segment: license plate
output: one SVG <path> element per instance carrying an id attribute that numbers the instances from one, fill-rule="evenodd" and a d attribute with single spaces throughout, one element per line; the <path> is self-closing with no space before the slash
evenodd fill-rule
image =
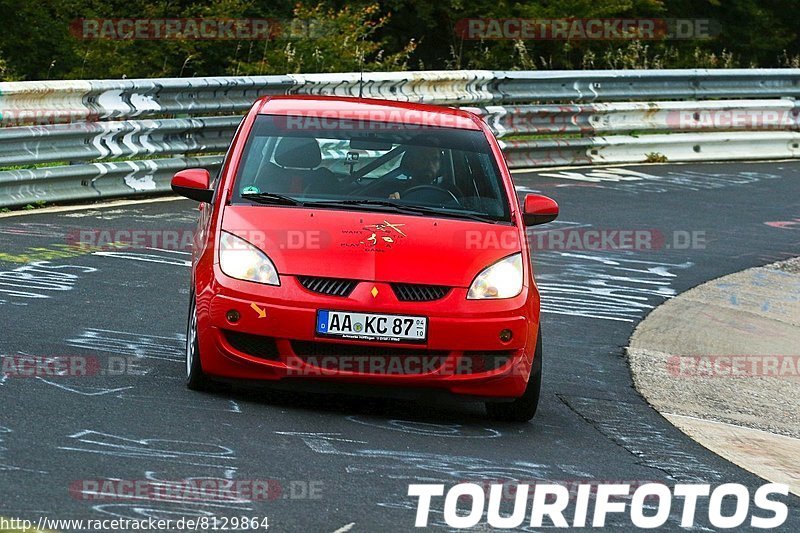
<path id="1" fill-rule="evenodd" d="M 424 343 L 427 339 L 427 325 L 428 321 L 427 317 L 361 313 L 320 310 L 317 314 L 316 334 L 323 336 L 369 341 Z"/>

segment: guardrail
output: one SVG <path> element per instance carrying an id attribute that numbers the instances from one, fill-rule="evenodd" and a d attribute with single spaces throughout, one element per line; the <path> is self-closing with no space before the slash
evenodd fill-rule
<path id="1" fill-rule="evenodd" d="M 468 107 L 483 117 L 498 136 L 512 168 L 575 164 L 638 162 L 653 160 L 687 161 L 800 157 L 800 106 L 794 99 L 800 97 L 800 69 L 599 71 L 452 71 L 364 73 L 323 74 L 248 77 L 22 82 L 0 83 L 0 207 L 22 205 L 36 201 L 65 201 L 168 191 L 170 175 L 180 169 L 201 165 L 214 171 L 242 115 L 257 97 L 268 94 L 320 94 L 373 97 Z"/>

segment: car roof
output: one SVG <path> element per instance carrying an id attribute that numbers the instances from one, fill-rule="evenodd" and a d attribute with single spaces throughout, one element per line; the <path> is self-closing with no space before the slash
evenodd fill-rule
<path id="1" fill-rule="evenodd" d="M 295 95 L 289 96 L 265 96 L 258 112 L 263 114 L 311 117 L 317 118 L 359 120 L 446 127 L 462 129 L 480 130 L 479 119 L 476 115 L 459 109 L 425 104 L 378 99 L 334 96 Z"/>

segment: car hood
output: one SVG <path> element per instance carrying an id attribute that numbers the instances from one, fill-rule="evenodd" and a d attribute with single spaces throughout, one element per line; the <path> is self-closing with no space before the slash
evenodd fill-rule
<path id="1" fill-rule="evenodd" d="M 385 282 L 394 282 L 468 287 L 478 273 L 491 264 L 521 249 L 518 229 L 511 225 L 485 223 L 448 218 L 438 218 L 377 212 L 266 206 L 226 206 L 222 224 L 223 230 L 241 237 L 266 252 L 281 275 L 301 275 Z"/>

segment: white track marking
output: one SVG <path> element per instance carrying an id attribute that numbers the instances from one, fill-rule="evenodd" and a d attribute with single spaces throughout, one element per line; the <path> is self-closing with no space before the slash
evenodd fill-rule
<path id="1" fill-rule="evenodd" d="M 0 218 L 8 218 L 12 217 L 65 212 L 108 208 L 124 206 L 184 200 L 185 198 L 178 196 L 163 197 L 135 200 L 125 200 L 113 201 L 101 204 L 92 204 L 69 206 L 59 206 L 30 210 L 18 211 L 14 211 L 6 213 L 0 213 Z"/>
<path id="2" fill-rule="evenodd" d="M 63 390 L 85 396 L 98 396 L 126 390 L 134 388 L 133 386 L 129 386 L 111 389 L 103 388 L 91 387 L 94 391 L 87 392 L 87 391 L 72 387 L 45 379 L 37 375 L 37 379 L 43 382 Z"/>

